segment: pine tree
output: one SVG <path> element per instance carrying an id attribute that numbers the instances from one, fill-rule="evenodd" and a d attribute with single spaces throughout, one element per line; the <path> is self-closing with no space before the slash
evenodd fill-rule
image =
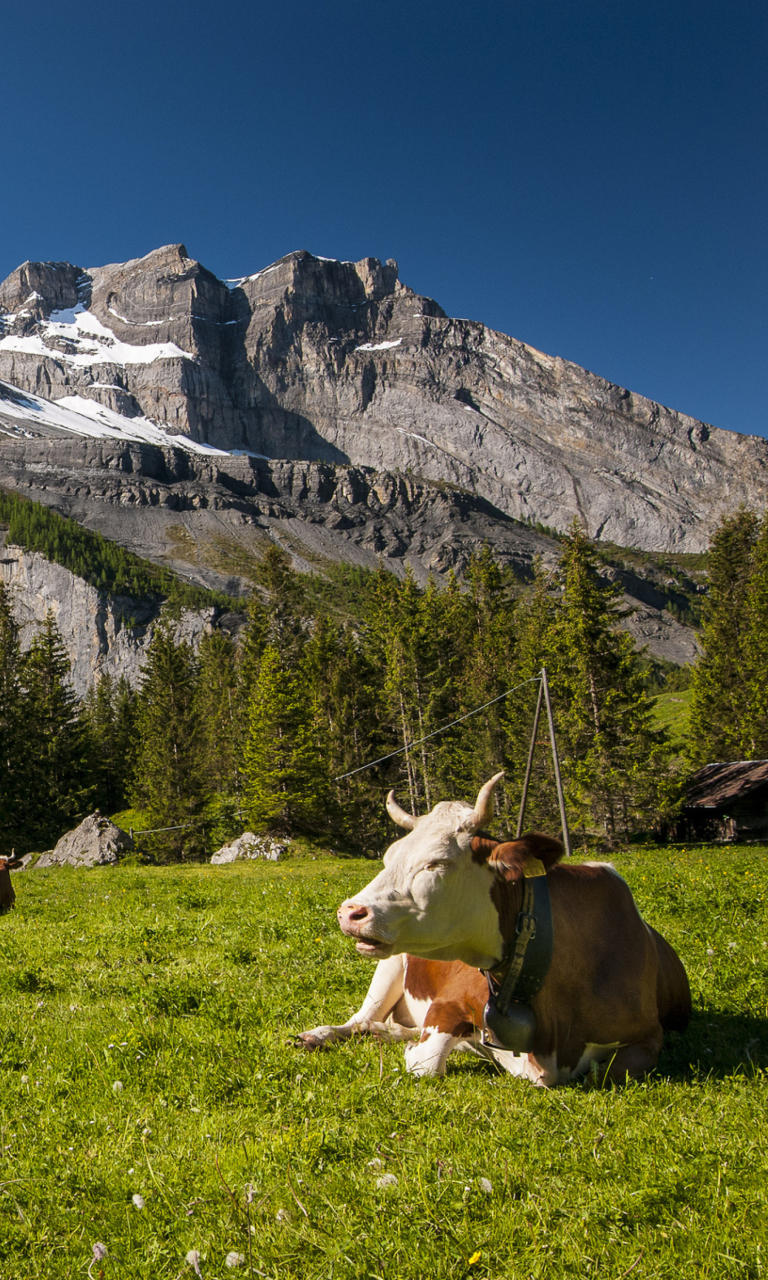
<path id="1" fill-rule="evenodd" d="M 328 619 L 317 619 L 306 645 L 303 666 L 310 697 L 316 709 L 317 725 L 322 744 L 322 758 L 328 781 L 327 819 L 334 833 L 368 847 L 378 847 L 384 828 L 380 790 L 369 770 L 346 777 L 342 776 L 365 765 L 386 752 L 389 742 L 384 745 L 379 733 L 377 673 L 356 631 L 346 626 L 340 628 Z"/>
<path id="2" fill-rule="evenodd" d="M 303 664 L 287 661 L 272 643 L 264 651 L 259 672 L 252 688 L 248 711 L 248 729 L 244 758 L 246 781 L 245 795 L 252 823 L 255 829 L 288 832 L 321 830 L 327 826 L 326 807 L 328 773 L 322 755 L 322 739 L 317 709 Z"/>
<path id="3" fill-rule="evenodd" d="M 8 855 L 15 848 L 22 853 L 24 814 L 25 779 L 30 766 L 30 747 L 21 681 L 22 661 L 17 627 L 11 610 L 9 593 L 0 581 L 0 855 Z"/>
<path id="4" fill-rule="evenodd" d="M 202 750 L 207 787 L 210 791 L 239 796 L 241 785 L 239 762 L 241 751 L 241 716 L 235 648 L 232 638 L 222 631 L 215 631 L 202 638 L 199 651 L 198 710 L 201 729 Z"/>
<path id="5" fill-rule="evenodd" d="M 52 612 L 49 611 L 31 646 L 24 665 L 27 727 L 33 741 L 33 748 L 28 775 L 26 838 L 30 847 L 46 847 L 82 818 L 92 802 L 92 789 L 88 766 L 88 744 L 78 704 L 71 684 L 69 659 Z"/>
<path id="6" fill-rule="evenodd" d="M 744 594 L 743 625 L 741 636 L 742 677 L 733 706 L 738 737 L 734 736 L 740 758 L 763 759 L 768 758 L 768 516 L 763 516 L 752 550 L 750 571 Z"/>
<path id="7" fill-rule="evenodd" d="M 207 797 L 201 755 L 201 735 L 197 705 L 197 665 L 188 644 L 176 644 L 168 627 L 156 628 L 148 651 L 139 698 L 137 724 L 138 748 L 132 788 L 132 802 L 146 812 L 151 828 L 180 828 L 142 839 L 142 849 L 150 849 L 163 861 L 200 854 L 204 846 L 202 815 Z"/>
<path id="8" fill-rule="evenodd" d="M 755 716 L 750 716 L 750 726 L 745 730 L 744 719 L 748 680 L 745 641 L 747 631 L 751 629 L 751 661 L 759 682 L 760 613 L 765 601 L 758 601 L 759 587 L 753 575 L 758 528 L 758 519 L 753 511 L 742 508 L 734 515 L 723 520 L 713 535 L 708 556 L 709 593 L 705 606 L 701 639 L 702 655 L 694 667 L 688 756 L 695 768 L 708 762 L 738 759 L 750 754 L 756 728 Z M 752 582 L 752 603 L 746 608 L 751 578 Z M 762 573 L 763 546 L 760 553 Z"/>
<path id="9" fill-rule="evenodd" d="M 539 643 L 540 664 L 547 666 L 553 698 L 564 782 L 572 821 L 586 833 L 600 829 L 611 844 L 638 828 L 657 822 L 669 791 L 669 754 L 664 735 L 653 727 L 651 706 L 644 689 L 640 662 L 630 636 L 620 626 L 623 616 L 620 587 L 599 580 L 595 551 L 581 526 L 575 522 L 565 543 L 557 575 L 562 596 L 550 610 L 540 601 L 549 624 Z"/>
<path id="10" fill-rule="evenodd" d="M 96 684 L 89 689 L 83 704 L 83 719 L 90 745 L 90 770 L 94 788 L 93 803 L 105 813 L 113 813 L 125 807 L 133 766 L 136 730 L 137 695 L 123 676 L 116 683 L 109 673 L 105 673 Z"/>

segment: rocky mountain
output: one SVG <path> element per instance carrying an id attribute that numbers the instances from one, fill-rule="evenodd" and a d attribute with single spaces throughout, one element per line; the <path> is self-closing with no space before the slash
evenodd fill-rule
<path id="1" fill-rule="evenodd" d="M 87 270 L 65 263 L 25 263 L 0 286 L 0 380 L 88 416 L 96 435 L 96 405 L 128 419 L 139 429 L 146 418 L 173 442 L 284 459 L 413 474 L 423 481 L 445 483 L 485 500 L 505 516 L 564 529 L 579 514 L 594 537 L 653 550 L 701 551 L 714 520 L 743 501 L 762 506 L 768 493 L 767 442 L 706 426 L 475 322 L 449 319 L 438 305 L 401 284 L 394 261 L 333 262 L 299 251 L 252 275 L 224 283 L 189 256 L 183 245 L 173 245 L 128 262 Z"/>
<path id="2" fill-rule="evenodd" d="M 68 263 L 24 263 L 0 285 L 0 486 L 18 490 L 200 583 L 242 590 L 248 558 L 271 538 L 285 546 L 302 568 L 337 559 L 374 566 L 380 558 L 397 570 L 410 561 L 419 578 L 462 565 L 484 541 L 525 577 L 535 556 L 553 554 L 544 526 L 562 531 L 579 515 L 596 539 L 657 552 L 700 552 L 718 518 L 743 502 L 762 508 L 768 495 L 768 443 L 699 423 L 477 323 L 448 318 L 438 304 L 401 284 L 396 263 L 330 261 L 299 251 L 242 280 L 220 281 L 176 244 L 128 262 L 86 270 Z M 640 610 L 631 626 L 658 651 L 677 660 L 692 655 L 692 640 L 664 608 L 664 590 L 625 584 Z"/>

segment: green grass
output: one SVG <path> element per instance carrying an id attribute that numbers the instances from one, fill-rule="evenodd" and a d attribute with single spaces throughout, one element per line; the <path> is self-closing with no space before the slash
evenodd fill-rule
<path id="1" fill-rule="evenodd" d="M 666 729 L 675 748 L 681 751 L 686 743 L 689 730 L 693 693 L 692 688 L 660 694 L 653 701 L 653 709 L 654 719 L 657 727 Z"/>
<path id="2" fill-rule="evenodd" d="M 361 1000 L 372 971 L 336 928 L 335 906 L 377 870 L 368 861 L 299 858 L 283 864 L 33 871 L 16 874 L 17 909 L 0 920 L 2 1022 L 0 1028 L 0 1280 L 85 1278 L 98 1241 L 109 1255 L 91 1267 L 91 1279 L 192 1280 L 186 1253 L 196 1248 L 205 1280 L 233 1275 L 346 1280 L 434 1280 L 586 1277 L 756 1278 L 768 1273 L 766 938 L 766 852 L 750 848 L 632 852 L 615 858 L 645 914 L 679 948 L 690 973 L 696 1014 L 689 1033 L 669 1037 L 658 1071 L 650 1080 L 615 1091 L 537 1090 L 469 1058 L 458 1058 L 445 1079 L 416 1081 L 404 1075 L 402 1048 L 361 1040 L 322 1054 L 306 1055 L 290 1042 L 299 1030 L 345 1019 Z M 391 1172 L 399 1180 L 393 1189 L 378 1189 L 376 1179 Z M 224 1262 L 232 1250 L 244 1259 L 235 1271 Z"/>

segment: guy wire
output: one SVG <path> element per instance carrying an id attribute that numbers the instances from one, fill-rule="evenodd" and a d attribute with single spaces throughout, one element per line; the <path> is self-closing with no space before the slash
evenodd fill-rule
<path id="1" fill-rule="evenodd" d="M 503 699 L 529 683 L 539 682 L 542 677 L 538 675 L 527 679 L 512 688 L 425 736 L 408 744 L 401 748 L 344 774 L 335 777 L 333 781 L 340 781 L 348 778 L 406 752 L 462 722 Z"/>

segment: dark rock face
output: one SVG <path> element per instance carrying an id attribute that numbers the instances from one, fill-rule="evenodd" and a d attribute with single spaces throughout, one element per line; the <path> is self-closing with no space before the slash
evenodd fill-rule
<path id="1" fill-rule="evenodd" d="M 462 571 L 471 555 L 486 545 L 523 580 L 532 576 L 534 558 L 554 561 L 559 547 L 548 535 L 518 523 L 475 495 L 398 473 L 380 473 L 367 468 L 225 456 L 209 460 L 178 448 L 99 440 L 69 439 L 40 434 L 36 438 L 7 440 L 0 451 L 2 485 L 51 506 L 147 558 L 168 565 L 187 580 L 237 594 L 248 591 L 247 565 L 275 541 L 289 551 L 296 566 L 311 571 L 326 561 L 343 561 L 374 569 L 380 562 L 398 574 L 409 564 L 422 584 L 431 572 Z M 0 549 L 0 579 L 10 588 L 25 648 L 52 605 L 70 655 L 75 687 L 80 696 L 105 671 L 137 683 L 158 613 L 156 605 L 111 598 L 41 557 L 10 546 Z M 629 574 L 622 584 L 634 610 L 626 628 L 656 656 L 677 662 L 691 661 L 697 652 L 694 632 L 678 623 L 663 607 L 670 591 Z M 209 613 L 183 613 L 176 635 L 195 646 L 212 625 L 229 626 Z"/>
<path id="2" fill-rule="evenodd" d="M 221 455 L 209 459 L 182 449 L 141 443 L 69 438 L 40 433 L 32 438 L 8 438 L 0 448 L 0 485 L 51 506 L 147 558 L 168 563 L 201 584 L 238 592 L 246 583 L 218 569 L 210 549 L 221 546 L 220 565 L 236 562 L 238 551 L 259 554 L 270 541 L 282 541 L 305 569 L 323 559 L 351 561 L 374 569 L 381 559 L 396 572 L 402 572 L 407 557 L 421 582 L 433 571 L 460 570 L 485 543 L 493 544 L 499 560 L 512 566 L 521 578 L 530 577 L 535 555 L 552 555 L 552 540 L 518 523 L 473 494 L 399 473 L 380 473 L 368 468 Z"/>

